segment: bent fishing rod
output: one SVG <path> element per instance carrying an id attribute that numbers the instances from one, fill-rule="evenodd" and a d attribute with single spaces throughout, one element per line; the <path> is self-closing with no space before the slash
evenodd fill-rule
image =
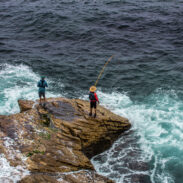
<path id="1" fill-rule="evenodd" d="M 114 56 L 113 54 L 104 65 L 100 73 L 99 74 L 94 86 L 96 87 L 98 83 L 98 82 L 100 79 L 105 69 L 108 64 L 112 59 Z"/>

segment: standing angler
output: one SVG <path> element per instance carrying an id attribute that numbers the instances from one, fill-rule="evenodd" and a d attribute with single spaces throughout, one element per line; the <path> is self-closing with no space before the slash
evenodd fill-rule
<path id="1" fill-rule="evenodd" d="M 44 88 L 48 87 L 46 80 L 45 82 L 45 78 L 46 77 L 42 76 L 40 81 L 38 82 L 37 87 L 39 87 L 39 93 L 40 103 L 41 105 L 42 97 L 44 98 L 44 103 L 46 101 L 45 92 L 46 89 Z"/>
<path id="2" fill-rule="evenodd" d="M 92 111 L 93 107 L 95 110 L 94 119 L 96 117 L 96 113 L 97 103 L 97 101 L 99 105 L 99 101 L 96 92 L 95 94 L 96 88 L 95 86 L 91 86 L 90 89 L 89 97 L 90 101 L 90 111 L 89 116 L 92 116 Z"/>
<path id="3" fill-rule="evenodd" d="M 92 116 L 92 110 L 94 107 L 95 111 L 94 118 L 96 117 L 96 113 L 97 101 L 99 105 L 99 101 L 96 92 L 95 94 L 97 83 L 98 85 L 98 82 L 102 75 L 104 71 L 105 67 L 106 67 L 113 57 L 113 54 L 104 65 L 95 83 L 95 85 L 90 87 L 89 100 L 90 98 L 90 111 L 89 116 Z"/>

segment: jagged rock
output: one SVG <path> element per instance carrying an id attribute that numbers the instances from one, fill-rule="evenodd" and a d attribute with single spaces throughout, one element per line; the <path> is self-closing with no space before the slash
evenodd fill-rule
<path id="1" fill-rule="evenodd" d="M 20 109 L 20 112 L 22 112 L 32 109 L 34 102 L 33 101 L 23 100 L 18 100 L 19 105 Z"/>
<path id="2" fill-rule="evenodd" d="M 57 179 L 52 176 L 45 175 L 41 174 L 37 174 L 35 175 L 31 175 L 27 176 L 20 181 L 18 182 L 21 183 L 58 183 L 61 181 L 57 181 Z"/>
<path id="3" fill-rule="evenodd" d="M 115 183 L 111 180 L 110 180 L 107 178 L 97 174 L 95 171 L 87 171 L 83 170 L 78 172 L 74 172 L 63 174 L 56 174 L 51 176 L 45 175 L 40 174 L 32 175 L 27 176 L 20 181 L 18 182 L 21 183 L 43 183 L 47 182 L 52 183 Z"/>
<path id="4" fill-rule="evenodd" d="M 64 174 L 60 175 L 60 178 L 58 180 L 64 183 L 114 183 L 113 181 L 109 180 L 109 179 L 97 174 L 96 172 L 92 171 L 81 171 L 79 172 L 67 174 Z"/>
<path id="5" fill-rule="evenodd" d="M 27 168 L 31 172 L 31 176 L 24 177 L 21 182 L 50 182 L 55 180 L 54 176 L 50 175 L 51 173 L 56 174 L 60 172 L 65 172 L 76 171 L 84 169 L 93 172 L 94 168 L 89 159 L 95 155 L 102 152 L 111 146 L 111 145 L 118 137 L 122 132 L 129 129 L 131 125 L 127 119 L 114 114 L 100 105 L 97 110 L 98 111 L 96 119 L 88 116 L 89 110 L 89 102 L 77 99 L 51 98 L 42 106 L 36 102 L 19 100 L 19 102 L 21 113 L 8 116 L 0 116 L 0 137 L 1 141 L 0 146 L 0 150 L 6 157 L 12 166 L 20 165 Z M 76 173 L 65 175 L 63 180 L 67 182 L 73 180 L 73 182 L 82 182 L 89 180 L 88 173 L 83 173 L 76 176 Z M 99 176 L 97 180 L 97 174 L 93 173 L 96 180 L 95 182 L 111 182 L 108 180 L 101 176 Z M 74 179 L 81 176 L 85 178 L 81 181 L 79 177 L 76 181 Z M 7 148 L 8 141 L 11 141 L 10 146 Z"/>

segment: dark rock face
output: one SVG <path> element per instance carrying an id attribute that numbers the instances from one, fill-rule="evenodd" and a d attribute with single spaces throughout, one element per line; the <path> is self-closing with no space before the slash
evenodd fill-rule
<path id="1" fill-rule="evenodd" d="M 119 138 L 113 145 L 113 147 L 103 153 L 96 156 L 92 159 L 95 164 L 99 164 L 96 166 L 100 172 L 104 173 L 111 179 L 117 180 L 115 179 L 121 180 L 121 182 L 128 183 L 150 183 L 151 181 L 151 177 L 149 176 L 150 168 L 149 160 L 145 158 L 148 155 L 144 153 L 139 145 L 138 141 L 140 137 L 138 133 L 137 132 L 133 130 L 129 130 L 122 134 Z"/>
<path id="2" fill-rule="evenodd" d="M 98 113 L 96 119 L 88 116 L 89 110 L 89 103 L 85 101 L 77 99 L 51 98 L 42 106 L 32 101 L 25 101 L 19 100 L 19 102 L 21 113 L 9 116 L 0 116 L 0 138 L 1 139 L 0 149 L 12 166 L 20 165 L 25 167 L 30 171 L 30 175 L 22 179 L 20 182 L 78 182 L 91 182 L 95 179 L 95 182 L 113 182 L 108 179 L 101 176 L 97 175 L 89 159 L 95 155 L 102 152 L 111 146 L 121 133 L 129 129 L 131 125 L 128 120 L 114 114 L 108 110 L 100 106 L 98 108 Z M 5 141 L 7 138 L 12 141 L 12 154 L 10 154 Z M 71 171 L 79 171 L 67 174 L 62 173 Z M 84 169 L 88 171 L 80 171 Z"/>
<path id="3" fill-rule="evenodd" d="M 48 111 L 52 116 L 53 114 L 55 118 L 67 121 L 71 121 L 72 122 L 74 120 L 75 116 L 75 110 L 70 103 L 66 102 L 58 101 L 59 102 L 51 103 L 46 103 L 44 107 L 44 109 Z"/>

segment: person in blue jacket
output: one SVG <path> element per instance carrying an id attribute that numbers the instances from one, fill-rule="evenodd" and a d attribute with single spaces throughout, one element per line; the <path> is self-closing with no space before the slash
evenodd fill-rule
<path id="1" fill-rule="evenodd" d="M 44 99 L 44 103 L 46 100 L 45 93 L 46 89 L 44 88 L 48 87 L 46 80 L 45 82 L 45 78 L 46 77 L 42 76 L 40 81 L 38 82 L 37 87 L 39 87 L 39 91 L 38 94 L 39 92 L 40 103 L 41 105 L 42 100 L 42 96 Z"/>

